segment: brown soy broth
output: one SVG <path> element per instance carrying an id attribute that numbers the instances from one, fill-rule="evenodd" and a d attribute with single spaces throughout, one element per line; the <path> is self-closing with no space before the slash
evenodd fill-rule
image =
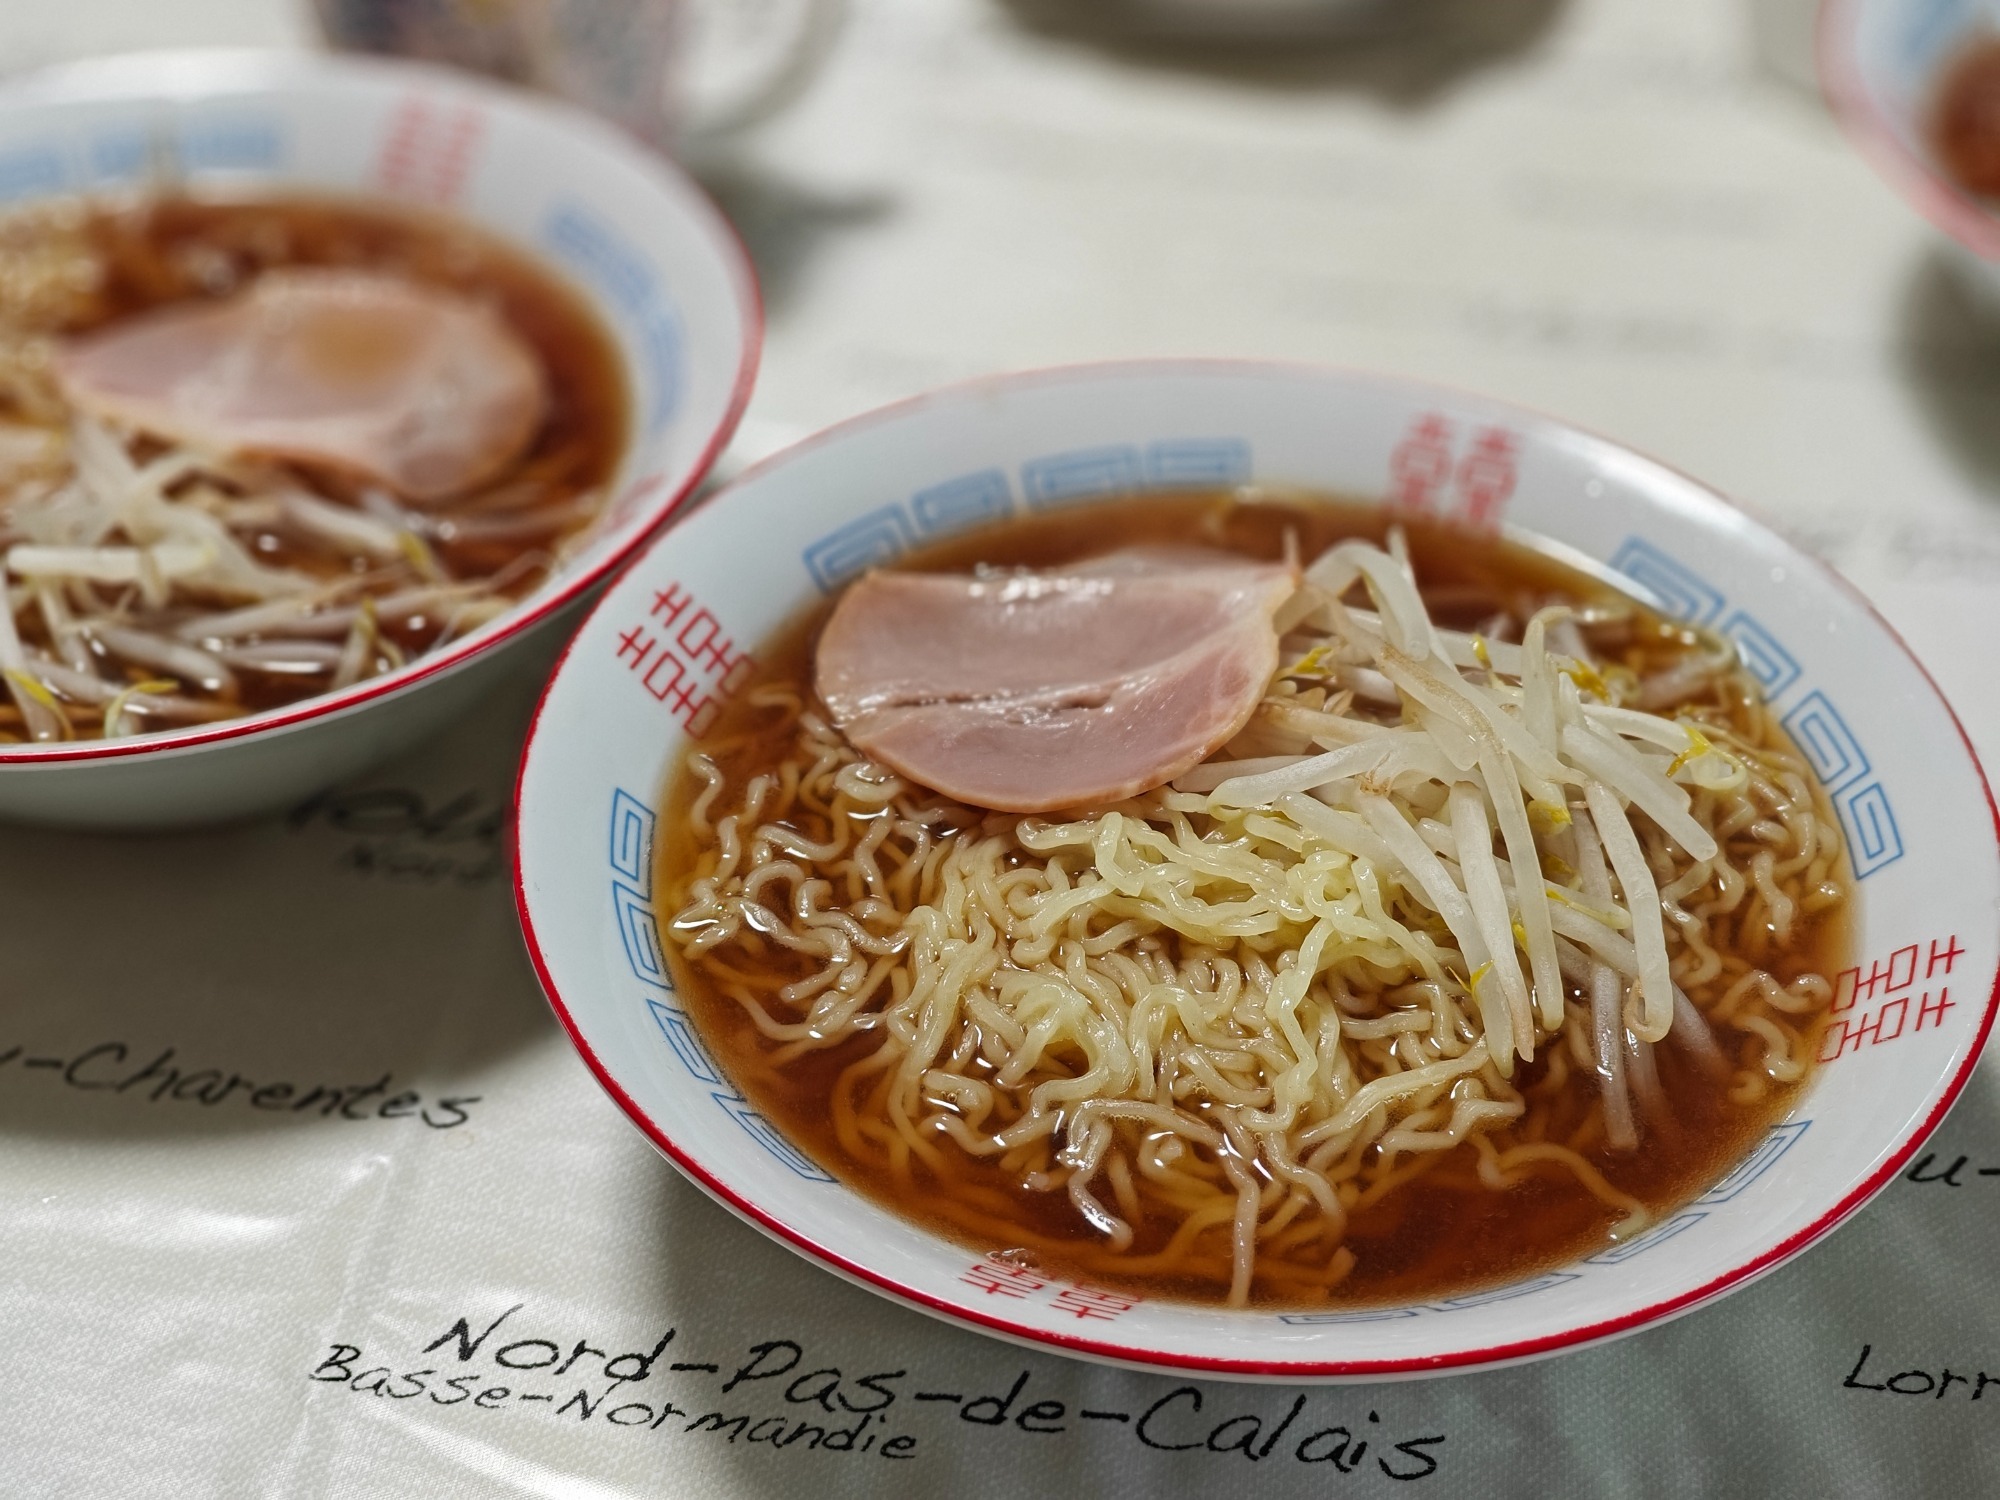
<path id="1" fill-rule="evenodd" d="M 1402 523 L 1425 595 L 1441 625 L 1471 629 L 1508 601 L 1524 616 L 1549 597 L 1603 598 L 1607 587 L 1542 554 L 1499 540 L 1361 505 L 1288 497 L 1248 504 L 1223 494 L 1151 496 L 1007 522 L 912 553 L 895 566 L 936 571 L 996 566 L 1050 566 L 1129 546 L 1201 543 L 1264 559 L 1282 558 L 1290 545 L 1306 560 L 1344 538 L 1384 539 L 1393 520 Z M 1353 1272 L 1332 1290 L 1332 1303 L 1361 1306 L 1450 1297 L 1513 1281 L 1605 1248 L 1617 1215 L 1562 1170 L 1534 1170 L 1503 1192 L 1480 1183 L 1473 1146 L 1417 1157 L 1421 1173 L 1350 1216 L 1346 1242 L 1358 1257 Z M 872 1032 L 774 1067 L 770 1045 L 750 1020 L 669 943 L 668 950 L 683 1001 L 725 1072 L 811 1159 L 879 1202 L 979 1252 L 1009 1250 L 984 1228 L 991 1214 L 959 1205 L 918 1167 L 908 1187 L 878 1165 L 850 1158 L 836 1138 L 829 1101 L 842 1071 L 880 1045 Z M 1639 1150 L 1614 1154 L 1595 1138 L 1577 1149 L 1617 1187 L 1638 1199 L 1658 1218 L 1717 1182 L 1789 1108 L 1803 1084 L 1774 1088 L 1748 1107 L 1730 1101 L 1727 1079 L 1710 1079 L 1670 1042 L 1653 1049 L 1673 1118 L 1644 1122 Z M 1044 1269 L 1160 1297 L 1215 1303 L 1220 1289 L 1212 1282 L 1166 1276 L 1122 1278 L 1102 1265 L 1064 1266 L 1060 1245 L 1096 1243 L 1063 1192 L 1030 1192 L 989 1162 L 954 1154 L 952 1193 L 987 1210 L 1002 1206 Z M 1597 1083 L 1552 1041 L 1516 1075 L 1547 1140 L 1570 1143 L 1592 1114 Z M 786 730 L 760 732 L 756 714 L 741 695 L 725 707 L 706 744 L 733 786 L 783 760 L 792 742 Z M 833 605 L 813 605 L 764 645 L 755 679 L 811 686 L 816 638 Z M 1765 962 L 1781 982 L 1809 970 L 1831 975 L 1844 965 L 1849 923 L 1837 909 L 1818 918 L 1804 918 L 1784 959 Z M 657 888 L 670 891 L 695 855 L 685 816 L 694 779 L 683 770 L 669 788 Z M 1155 1214 L 1135 1225 L 1134 1256 L 1162 1249 L 1177 1225 Z M 787 979 L 806 978 L 810 966 L 776 945 L 765 945 L 755 961 Z M 1755 1042 L 1718 1031 L 1717 1042 L 1753 1057 Z M 1661 621 L 1661 639 L 1680 638 L 1679 628 Z M 1286 1305 L 1252 1292 L 1259 1305 Z"/>
<path id="2" fill-rule="evenodd" d="M 1930 133 L 1932 148 L 1948 176 L 1968 192 L 1987 198 L 2000 197 L 2000 38 L 1986 37 L 1967 46 L 1943 70 L 1936 94 Z"/>
<path id="3" fill-rule="evenodd" d="M 521 477 L 548 485 L 535 506 L 563 507 L 611 482 L 626 444 L 629 394 L 614 339 L 579 293 L 551 268 L 480 228 L 444 214 L 375 200 L 320 196 L 251 196 L 162 196 L 84 206 L 85 230 L 106 263 L 106 276 L 67 333 L 83 333 L 162 306 L 230 294 L 269 270 L 304 266 L 393 273 L 476 298 L 493 307 L 536 353 L 548 375 L 549 413 L 529 448 L 489 490 Z M 440 537 L 430 545 L 447 572 L 456 580 L 490 577 L 560 540 L 559 534 L 518 541 Z M 239 698 L 249 712 L 275 707 L 325 690 L 319 677 L 293 681 L 280 674 L 241 673 Z M 326 577 L 338 571 L 323 552 L 292 546 L 276 531 L 257 538 L 257 556 L 266 563 Z M 430 649 L 446 621 L 416 613 L 382 625 L 381 633 L 412 656 Z M 351 499 L 356 486 L 340 473 L 300 469 L 312 490 Z M 519 597 L 546 575 L 526 568 L 510 594 Z"/>

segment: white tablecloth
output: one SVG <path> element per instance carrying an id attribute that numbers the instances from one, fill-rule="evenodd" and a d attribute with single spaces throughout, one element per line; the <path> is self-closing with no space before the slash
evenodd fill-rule
<path id="1" fill-rule="evenodd" d="M 2000 1092 L 1987 1068 L 1908 1177 L 1804 1259 L 1711 1309 L 1605 1347 L 1516 1370 L 1372 1387 L 1278 1389 L 1140 1376 L 1039 1355 L 945 1327 L 833 1279 L 736 1222 L 680 1179 L 598 1093 L 551 1021 L 521 951 L 504 875 L 501 826 L 533 671 L 477 718 L 403 762 L 265 825 L 165 839 L 0 831 L 0 1492 L 26 1496 L 711 1496 L 1322 1495 L 1890 1496 L 2000 1493 L 2000 1286 L 1989 1267 L 2000 1174 Z M 1547 407 L 1673 461 L 1808 537 L 1872 595 L 1931 665 L 1989 757 L 2000 752 L 2000 701 L 1987 691 L 2000 536 L 2000 322 L 1962 294 L 1934 237 L 1852 154 L 1814 101 L 1754 72 L 1746 14 L 1729 0 L 1407 0 L 1452 36 L 1249 55 L 1139 44 L 1065 28 L 1089 0 L 855 0 L 851 27 L 821 82 L 794 111 L 704 167 L 756 254 L 772 314 L 762 381 L 733 460 L 922 386 L 1002 367 L 1154 352 L 1277 355 L 1391 368 Z M 20 0 L 0 11 L 0 68 L 167 42 L 298 42 L 301 16 L 259 0 Z"/>

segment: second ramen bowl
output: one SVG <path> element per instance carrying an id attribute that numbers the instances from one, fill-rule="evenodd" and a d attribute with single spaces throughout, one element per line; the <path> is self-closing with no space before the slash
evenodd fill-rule
<path id="1" fill-rule="evenodd" d="M 1993 1016 L 2000 881 L 1993 808 L 1979 767 L 1947 705 L 1890 629 L 1836 575 L 1698 483 L 1606 440 L 1496 401 L 1364 374 L 1262 364 L 1169 362 L 1103 366 L 997 378 L 927 396 L 841 425 L 755 468 L 657 541 L 615 585 L 572 642 L 543 700 L 523 761 L 518 794 L 518 902 L 531 953 L 552 1004 L 587 1066 L 646 1136 L 724 1206 L 833 1272 L 949 1321 L 1025 1343 L 1123 1364 L 1267 1380 L 1374 1379 L 1492 1366 L 1590 1345 L 1698 1307 L 1779 1266 L 1833 1228 L 1891 1179 L 1947 1109 L 1971 1070 Z M 1794 1108 L 1714 1187 L 1624 1245 L 1510 1284 L 1417 1304 L 1318 1311 L 1238 1310 L 1138 1298 L 1043 1275 L 998 1277 L 979 1252 L 945 1240 L 847 1188 L 780 1134 L 715 1062 L 672 983 L 652 869 L 668 772 L 738 669 L 781 624 L 864 569 L 963 528 L 1025 513 L 1095 504 L 1141 492 L 1245 483 L 1296 486 L 1539 535 L 1626 579 L 1632 590 L 1729 638 L 1831 794 L 1860 878 L 1854 971 L 1840 976 L 1820 1068 Z"/>
<path id="2" fill-rule="evenodd" d="M 453 721 L 507 669 L 515 647 L 618 566 L 697 485 L 734 430 L 753 383 L 763 328 L 755 280 L 736 236 L 690 178 L 608 125 L 577 110 L 459 73 L 395 62 L 247 51 L 190 51 L 112 57 L 25 76 L 0 88 L 0 196 L 9 202 L 150 190 L 164 161 L 175 187 L 198 195 L 321 195 L 444 210 L 528 253 L 577 289 L 610 333 L 630 394 L 630 429 L 604 508 L 551 576 L 497 618 L 396 670 L 275 709 L 142 736 L 0 746 L 0 818 L 122 829 L 212 822 L 276 808 L 382 760 Z"/>

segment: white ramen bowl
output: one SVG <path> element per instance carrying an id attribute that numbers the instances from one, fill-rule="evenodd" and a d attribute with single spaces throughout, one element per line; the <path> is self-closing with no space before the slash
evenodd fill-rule
<path id="1" fill-rule="evenodd" d="M 1266 364 L 1161 361 L 1002 377 L 934 394 L 840 425 L 751 470 L 656 542 L 614 586 L 569 646 L 532 728 L 518 787 L 518 900 L 531 954 L 555 1010 L 590 1069 L 651 1141 L 725 1206 L 830 1269 L 932 1314 L 1015 1340 L 1120 1363 L 1271 1380 L 1383 1378 L 1495 1365 L 1585 1346 L 1688 1311 L 1774 1268 L 1819 1238 L 1892 1179 L 1965 1083 L 1992 1019 L 2000 954 L 2000 855 L 1986 782 L 1950 709 L 1895 635 L 1841 579 L 1695 481 L 1605 440 L 1496 401 L 1370 375 Z M 1617 574 L 1668 610 L 1729 636 L 1831 793 L 1859 875 L 1858 968 L 1841 975 L 1825 1063 L 1793 1110 L 1721 1181 L 1632 1242 L 1508 1285 L 1401 1306 L 1328 1312 L 1236 1311 L 1110 1294 L 1057 1279 L 995 1274 L 980 1253 L 947 1241 L 848 1189 L 780 1136 L 706 1051 L 665 966 L 651 865 L 663 782 L 742 651 L 753 650 L 800 607 L 928 539 L 1007 515 L 1095 503 L 1142 489 L 1245 483 L 1298 485 L 1536 533 Z"/>
<path id="2" fill-rule="evenodd" d="M 1817 46 L 1822 87 L 1831 108 L 1862 154 L 1964 253 L 1959 262 L 1986 294 L 2000 298 L 2000 210 L 1957 185 L 1940 167 L 1928 139 L 1940 77 L 1965 46 L 1982 38 L 2000 38 L 2000 7 L 1987 0 L 1825 0 L 1820 13 Z"/>
<path id="3" fill-rule="evenodd" d="M 559 572 L 500 618 L 400 669 L 335 692 L 236 720 L 128 739 L 0 748 L 0 817 L 77 825 L 160 826 L 218 820 L 276 807 L 387 757 L 450 721 L 504 669 L 505 649 L 612 571 L 695 487 L 732 433 L 751 389 L 761 338 L 761 309 L 748 259 L 721 215 L 678 169 L 586 113 L 441 69 L 302 54 L 223 51 L 131 55 L 62 68 L 0 88 L 0 208 L 59 194 L 126 191 L 146 184 L 162 161 L 193 191 L 353 194 L 445 210 L 527 250 L 583 293 L 613 335 L 631 394 L 630 432 L 606 510 Z"/>

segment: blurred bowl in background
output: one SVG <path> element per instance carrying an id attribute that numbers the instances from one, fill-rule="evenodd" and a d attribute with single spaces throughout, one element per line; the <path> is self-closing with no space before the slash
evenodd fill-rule
<path id="1" fill-rule="evenodd" d="M 2000 204 L 1979 196 L 1953 178 L 1940 157 L 1937 140 L 1941 90 L 1958 61 L 1982 42 L 2000 43 L 2000 18 L 1985 0 L 1826 0 L 1820 13 L 1817 46 L 1821 84 L 1830 108 L 1862 154 L 1961 250 L 1957 262 L 1985 292 L 2000 299 Z M 2000 153 L 2000 107 L 1993 116 L 1993 149 Z"/>
<path id="2" fill-rule="evenodd" d="M 132 55 L 66 66 L 0 89 L 0 199 L 11 201 L 144 189 L 163 160 L 172 162 L 175 187 L 199 193 L 318 193 L 439 208 L 528 250 L 582 294 L 613 338 L 630 397 L 629 435 L 603 510 L 548 580 L 493 621 L 395 670 L 286 706 L 214 723 L 124 739 L 0 745 L 0 818 L 72 825 L 150 828 L 215 821 L 273 809 L 383 760 L 451 721 L 504 670 L 510 650 L 621 564 L 700 482 L 734 430 L 754 381 L 763 325 L 754 275 L 734 232 L 689 178 L 612 126 L 574 108 L 442 69 L 296 53 L 208 51 Z"/>

